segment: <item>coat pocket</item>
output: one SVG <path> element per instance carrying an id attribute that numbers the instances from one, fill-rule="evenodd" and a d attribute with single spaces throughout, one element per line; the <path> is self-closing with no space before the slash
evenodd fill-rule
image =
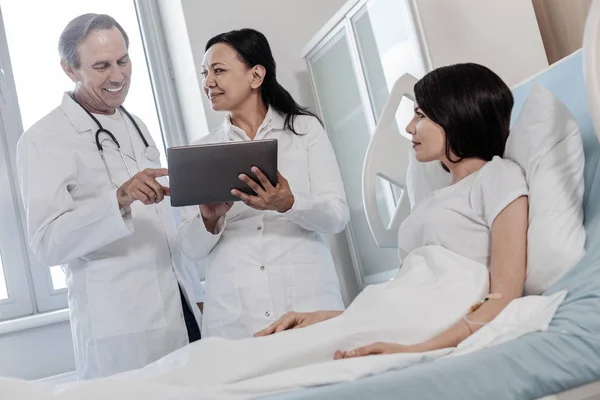
<path id="1" fill-rule="evenodd" d="M 86 267 L 86 277 L 88 304 L 88 309 L 80 311 L 89 314 L 93 339 L 99 339 L 142 332 L 162 328 L 167 326 L 161 292 L 159 287 L 155 261 L 150 259 L 142 260 L 121 260 L 115 258 L 90 262 Z"/>

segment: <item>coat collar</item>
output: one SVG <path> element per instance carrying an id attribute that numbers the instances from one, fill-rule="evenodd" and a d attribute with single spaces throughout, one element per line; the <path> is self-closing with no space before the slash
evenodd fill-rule
<path id="1" fill-rule="evenodd" d="M 265 136 L 266 132 L 261 133 L 261 131 L 279 131 L 284 130 L 285 120 L 285 116 L 272 108 L 270 106 L 263 122 L 259 128 L 259 133 L 256 138 Z M 239 140 L 241 136 L 241 130 L 231 124 L 231 120 L 229 115 L 227 115 L 223 123 L 223 129 L 227 140 Z"/>
<path id="2" fill-rule="evenodd" d="M 87 131 L 91 131 L 95 127 L 97 128 L 95 123 L 83 108 L 70 97 L 70 92 L 65 92 L 61 103 L 61 107 L 65 113 L 65 114 L 79 134 Z"/>

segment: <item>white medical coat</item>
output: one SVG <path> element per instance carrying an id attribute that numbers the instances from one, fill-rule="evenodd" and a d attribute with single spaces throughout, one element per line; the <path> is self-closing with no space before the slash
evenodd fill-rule
<path id="1" fill-rule="evenodd" d="M 219 336 L 233 339 L 247 337 L 268 325 L 288 311 L 342 310 L 344 306 L 341 297 L 339 283 L 329 246 L 324 235 L 342 232 L 349 220 L 349 213 L 342 181 L 335 155 L 326 133 L 315 118 L 307 116 L 297 116 L 294 124 L 299 136 L 284 128 L 284 116 L 270 109 L 254 140 L 278 139 L 278 169 L 289 182 L 295 201 L 292 209 L 285 213 L 255 210 L 238 201 L 220 222 L 217 234 L 207 232 L 197 207 L 187 207 L 182 215 L 179 242 L 190 259 L 201 260 L 199 266 L 205 266 L 205 290 L 202 336 Z M 250 140 L 242 130 L 231 125 L 228 118 L 219 129 L 201 139 L 198 143 Z"/>
<path id="2" fill-rule="evenodd" d="M 21 189 L 27 216 L 28 240 L 34 254 L 41 263 L 48 266 L 65 264 L 68 297 L 77 371 L 80 378 L 95 378 L 141 367 L 187 344 L 188 340 L 178 284 L 182 289 L 200 325 L 201 317 L 199 311 L 189 296 L 193 291 L 187 272 L 177 267 L 172 259 L 172 252 L 176 250 L 176 233 L 168 198 L 159 204 L 146 206 L 136 201 L 126 213 L 119 209 L 115 189 L 108 176 L 96 146 L 94 134 L 98 128 L 86 112 L 65 93 L 61 104 L 22 135 L 18 145 L 18 166 Z M 125 117 L 136 161 L 125 157 L 132 174 L 147 168 L 160 168 L 160 161 L 151 162 L 144 155 L 145 147 L 130 120 Z M 105 149 L 106 160 L 118 186 L 130 178 L 117 150 Z M 148 142 L 153 145 L 153 140 L 142 121 L 135 118 Z"/>

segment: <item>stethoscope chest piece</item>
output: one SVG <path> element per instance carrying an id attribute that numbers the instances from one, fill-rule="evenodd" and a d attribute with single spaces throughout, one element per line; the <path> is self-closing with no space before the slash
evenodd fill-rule
<path id="1" fill-rule="evenodd" d="M 159 160 L 160 156 L 160 154 L 158 150 L 155 146 L 149 145 L 151 146 L 146 147 L 144 151 L 145 156 L 149 161 L 154 162 Z"/>

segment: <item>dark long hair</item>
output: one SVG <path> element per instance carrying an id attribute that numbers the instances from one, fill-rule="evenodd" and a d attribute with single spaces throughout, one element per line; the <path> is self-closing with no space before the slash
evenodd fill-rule
<path id="1" fill-rule="evenodd" d="M 265 68 L 266 72 L 263 83 L 260 88 L 263 101 L 267 107 L 271 106 L 275 110 L 285 115 L 285 128 L 296 134 L 300 134 L 294 129 L 294 120 L 297 115 L 307 115 L 317 118 L 322 125 L 322 123 L 318 117 L 307 109 L 299 105 L 293 98 L 288 91 L 279 84 L 276 78 L 276 63 L 273 57 L 270 46 L 267 39 L 262 33 L 255 30 L 246 28 L 247 29 L 235 30 L 220 34 L 210 39 L 206 44 L 205 51 L 217 43 L 224 43 L 230 46 L 237 52 L 240 59 L 250 68 L 260 64 Z"/>
<path id="2" fill-rule="evenodd" d="M 507 139 L 509 134 L 511 112 L 514 102 L 511 91 L 501 78 L 488 68 L 474 63 L 465 63 L 437 68 L 424 76 L 414 87 L 416 104 L 430 119 L 444 129 L 446 140 L 446 158 L 453 163 L 457 163 L 466 158 L 477 158 L 489 161 L 495 156 L 503 156 Z M 453 160 L 450 155 L 450 151 L 459 159 Z"/>

